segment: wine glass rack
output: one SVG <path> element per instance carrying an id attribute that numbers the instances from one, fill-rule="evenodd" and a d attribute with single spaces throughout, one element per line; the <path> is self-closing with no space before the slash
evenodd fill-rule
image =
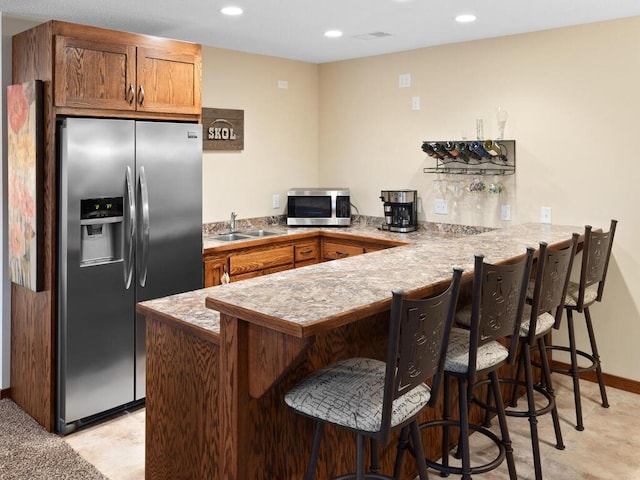
<path id="1" fill-rule="evenodd" d="M 424 141 L 421 148 L 429 157 L 434 159 L 436 163 L 434 167 L 425 167 L 422 173 L 436 173 L 470 175 L 510 175 L 515 173 L 516 165 L 516 151 L 515 140 L 450 140 L 446 141 Z"/>

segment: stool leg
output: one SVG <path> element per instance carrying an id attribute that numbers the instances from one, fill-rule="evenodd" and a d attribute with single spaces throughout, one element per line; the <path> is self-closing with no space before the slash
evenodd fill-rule
<path id="1" fill-rule="evenodd" d="M 404 454 L 408 446 L 408 442 L 409 428 L 405 426 L 402 428 L 398 442 L 396 457 L 394 468 L 394 474 L 393 476 L 394 480 L 398 480 L 400 477 L 404 456 Z M 415 451 L 416 456 L 420 454 L 419 449 Z"/>
<path id="2" fill-rule="evenodd" d="M 307 470 L 305 476 L 305 480 L 313 480 L 315 476 L 316 469 L 320 443 L 323 431 L 324 423 L 325 422 L 317 421 L 312 448 L 308 465 Z"/>
<path id="3" fill-rule="evenodd" d="M 420 480 L 428 480 L 428 475 L 426 462 L 425 460 L 423 447 L 420 434 L 420 430 L 417 421 L 414 420 L 410 425 L 413 446 L 414 450 L 419 473 Z"/>
<path id="4" fill-rule="evenodd" d="M 500 389 L 499 379 L 496 371 L 491 371 L 489 375 L 493 389 L 493 393 L 497 411 L 498 418 L 502 435 L 503 444 L 506 452 L 506 459 L 508 467 L 509 475 L 510 480 L 517 480 L 517 476 L 515 468 L 515 461 L 514 461 L 512 444 L 509 433 L 504 405 Z"/>
<path id="5" fill-rule="evenodd" d="M 462 461 L 462 480 L 471 480 L 471 470 L 469 444 L 469 431 L 468 404 L 467 391 L 465 377 L 458 377 L 459 397 L 460 429 L 460 436 L 458 444 L 458 447 Z"/>
<path id="6" fill-rule="evenodd" d="M 491 412 L 489 408 L 487 408 L 486 410 L 485 408 L 485 416 L 483 425 L 486 429 L 491 427 Z M 486 399 L 485 404 L 489 407 L 491 406 L 491 401 L 492 397 L 491 395 L 492 389 L 488 386 L 487 385 Z"/>
<path id="7" fill-rule="evenodd" d="M 521 342 L 521 347 L 520 345 L 521 350 L 518 359 L 517 369 L 515 379 L 516 382 L 519 381 L 521 374 L 523 366 L 523 358 L 522 349 L 527 346 Z M 518 388 L 518 384 L 514 382 L 511 399 L 509 405 L 512 407 L 517 407 Z"/>
<path id="8" fill-rule="evenodd" d="M 580 392 L 580 388 L 577 355 L 573 317 L 573 313 L 571 309 L 567 309 L 567 321 L 571 360 L 571 372 L 573 379 L 574 395 L 576 414 L 576 429 L 580 431 L 584 430 Z"/>
<path id="9" fill-rule="evenodd" d="M 555 401 L 555 394 L 552 382 L 551 371 L 546 350 L 546 343 L 544 337 L 538 338 L 538 350 L 540 353 L 540 357 L 542 369 L 542 376 L 545 382 L 545 388 L 551 397 L 553 402 L 553 407 L 551 411 L 555 434 L 556 436 L 556 448 L 560 450 L 565 449 L 562 436 L 556 402 Z"/>
<path id="10" fill-rule="evenodd" d="M 602 401 L 602 406 L 608 409 L 609 405 L 606 392 L 604 379 L 601 367 L 600 359 L 597 347 L 593 328 L 589 309 L 587 306 L 584 310 L 585 318 L 589 336 L 592 351 L 592 355 L 594 359 L 596 368 L 596 372 L 600 390 Z"/>
<path id="11" fill-rule="evenodd" d="M 530 347 L 528 344 L 523 344 L 521 355 L 524 357 L 524 365 L 526 386 L 528 407 L 528 416 L 530 425 L 531 441 L 534 464 L 535 480 L 541 480 L 542 476 L 539 441 L 537 426 L 538 421 L 537 419 L 534 392 L 532 369 L 531 370 Z"/>
<path id="12" fill-rule="evenodd" d="M 379 458 L 377 445 L 377 441 L 373 438 L 370 438 L 370 466 L 369 471 L 375 474 L 380 473 Z"/>
<path id="13" fill-rule="evenodd" d="M 451 399 L 451 376 L 445 374 L 443 381 L 443 420 L 448 421 L 451 419 L 451 407 L 450 403 Z M 446 423 L 443 427 L 442 444 L 442 466 L 449 467 L 449 454 L 450 432 L 450 427 Z M 442 471 L 441 476 L 444 477 L 449 475 Z"/>
<path id="14" fill-rule="evenodd" d="M 360 434 L 356 434 L 356 480 L 365 480 L 364 457 L 364 436 Z"/>

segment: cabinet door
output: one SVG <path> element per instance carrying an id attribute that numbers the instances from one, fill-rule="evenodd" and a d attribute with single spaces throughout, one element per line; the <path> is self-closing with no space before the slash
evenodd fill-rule
<path id="1" fill-rule="evenodd" d="M 160 48 L 138 47 L 137 54 L 137 73 L 138 83 L 136 96 L 137 110 L 142 111 L 169 113 L 201 114 L 201 56 L 185 50 L 187 47 L 193 49 L 193 45 L 189 44 L 183 45 L 179 42 L 172 42 L 170 48 Z"/>
<path id="2" fill-rule="evenodd" d="M 136 110 L 134 91 L 136 83 L 135 63 L 136 59 L 136 47 L 124 44 L 95 42 L 59 35 L 55 37 L 55 106 L 125 110 Z"/>
<path id="3" fill-rule="evenodd" d="M 221 284 L 221 279 L 226 267 L 226 259 L 217 259 L 213 260 L 204 260 L 204 287 L 209 287 L 219 285 Z"/>

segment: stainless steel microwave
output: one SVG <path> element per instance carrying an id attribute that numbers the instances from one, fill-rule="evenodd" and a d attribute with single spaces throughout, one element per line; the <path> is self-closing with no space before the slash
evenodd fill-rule
<path id="1" fill-rule="evenodd" d="M 288 191 L 287 198 L 287 225 L 296 226 L 349 226 L 351 222 L 351 209 L 350 192 L 348 188 L 295 188 Z"/>

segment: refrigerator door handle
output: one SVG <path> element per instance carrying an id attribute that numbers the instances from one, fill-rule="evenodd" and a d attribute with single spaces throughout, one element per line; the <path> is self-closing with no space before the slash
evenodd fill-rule
<path id="1" fill-rule="evenodd" d="M 140 261 L 138 265 L 138 277 L 140 286 L 144 287 L 146 283 L 147 271 L 147 265 L 149 249 L 149 236 L 150 232 L 149 211 L 149 203 L 147 181 L 144 166 L 141 166 L 139 174 L 139 180 L 142 216 L 141 217 L 142 222 L 141 243 L 141 250 L 139 254 Z"/>
<path id="2" fill-rule="evenodd" d="M 127 209 L 125 217 L 125 232 L 124 236 L 125 244 L 125 256 L 123 264 L 125 289 L 129 289 L 131 285 L 133 273 L 133 262 L 136 222 L 135 199 L 135 194 L 132 179 L 132 171 L 130 166 L 127 166 L 125 178 L 126 186 L 125 197 L 125 204 Z"/>

